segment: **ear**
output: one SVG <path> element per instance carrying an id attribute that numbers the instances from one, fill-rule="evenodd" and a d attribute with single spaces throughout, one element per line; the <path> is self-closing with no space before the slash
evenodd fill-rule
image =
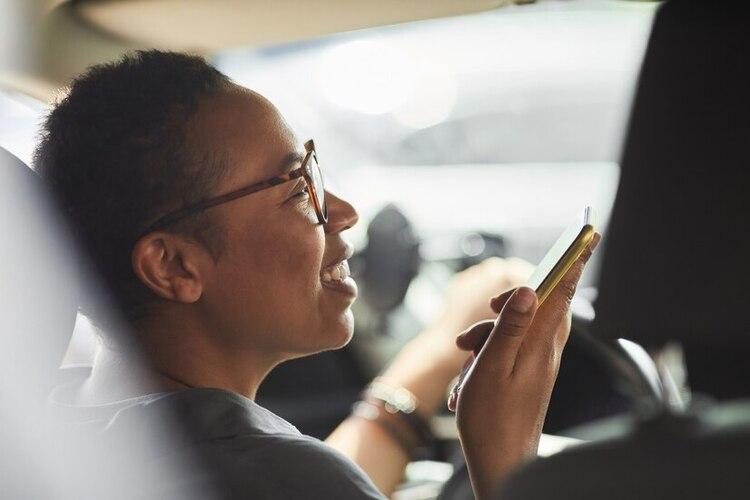
<path id="1" fill-rule="evenodd" d="M 205 266 L 213 260 L 206 258 L 208 253 L 204 248 L 177 235 L 169 233 L 155 232 L 142 237 L 136 244 L 131 254 L 132 267 L 138 278 L 156 294 L 162 298 L 184 303 L 195 303 L 203 293 Z"/>

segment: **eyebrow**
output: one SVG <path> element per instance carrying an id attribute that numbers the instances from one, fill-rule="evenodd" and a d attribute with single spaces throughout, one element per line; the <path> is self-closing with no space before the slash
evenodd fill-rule
<path id="1" fill-rule="evenodd" d="M 278 169 L 277 169 L 280 175 L 286 174 L 291 171 L 294 165 L 303 161 L 304 157 L 301 153 L 295 151 L 295 152 L 288 154 L 284 158 L 280 163 Z"/>
<path id="2" fill-rule="evenodd" d="M 289 173 L 295 165 L 303 161 L 305 155 L 295 151 L 286 155 L 279 165 L 278 169 L 279 175 L 283 175 Z M 290 183 L 291 185 L 285 192 L 285 198 L 295 191 L 300 184 L 300 181 L 305 182 L 301 177 L 296 182 Z"/>

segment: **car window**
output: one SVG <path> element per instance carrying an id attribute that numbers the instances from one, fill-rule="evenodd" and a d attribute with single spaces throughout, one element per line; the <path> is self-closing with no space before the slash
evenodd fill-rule
<path id="1" fill-rule="evenodd" d="M 38 130 L 44 111 L 43 103 L 33 98 L 17 92 L 0 90 L 0 147 L 4 148 L 30 166 L 33 152 L 36 143 Z"/>

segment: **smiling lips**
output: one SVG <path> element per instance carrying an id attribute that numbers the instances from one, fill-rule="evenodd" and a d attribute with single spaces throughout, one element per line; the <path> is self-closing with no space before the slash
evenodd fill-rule
<path id="1" fill-rule="evenodd" d="M 345 259 L 333 265 L 329 266 L 322 270 L 320 276 L 323 283 L 331 284 L 336 283 L 340 283 L 347 279 L 350 275 L 350 271 L 347 259 Z"/>

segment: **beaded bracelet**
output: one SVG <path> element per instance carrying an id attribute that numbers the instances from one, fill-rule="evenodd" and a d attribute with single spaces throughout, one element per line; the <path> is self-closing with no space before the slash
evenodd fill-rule
<path id="1" fill-rule="evenodd" d="M 412 451 L 421 446 L 426 446 L 433 442 L 434 436 L 427 422 L 416 411 L 418 401 L 412 393 L 403 387 L 394 387 L 377 377 L 365 390 L 362 395 L 362 401 L 378 408 L 382 407 L 387 413 L 396 417 L 410 429 L 412 435 L 417 439 L 406 439 L 413 444 L 407 447 Z M 400 440 L 406 450 L 407 446 L 402 432 L 390 430 L 392 436 Z M 376 417 L 368 419 L 379 422 L 383 421 L 383 427 L 395 427 L 386 423 L 379 413 Z M 369 414 L 375 414 L 370 409 Z M 366 418 L 363 414 L 358 416 Z"/>
<path id="2" fill-rule="evenodd" d="M 391 421 L 384 415 L 382 406 L 377 405 L 369 401 L 358 401 L 353 406 L 352 411 L 352 415 L 369 421 L 380 427 L 383 430 L 399 445 L 407 456 L 411 457 L 419 444 L 409 432 L 404 432 L 397 423 Z"/>

